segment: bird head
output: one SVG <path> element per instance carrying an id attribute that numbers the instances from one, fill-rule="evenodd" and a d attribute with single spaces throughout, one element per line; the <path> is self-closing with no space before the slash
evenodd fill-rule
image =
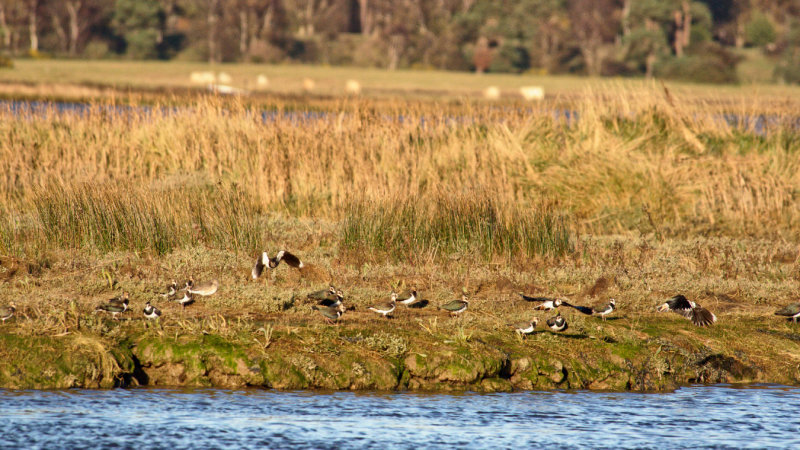
<path id="1" fill-rule="evenodd" d="M 539 318 L 538 317 L 534 317 L 531 322 L 534 327 L 536 327 L 537 326 L 539 322 Z"/>
<path id="2" fill-rule="evenodd" d="M 556 298 L 553 302 L 553 304 L 555 307 L 559 307 L 562 303 L 562 300 L 560 298 Z"/>
<path id="3" fill-rule="evenodd" d="M 669 307 L 668 303 L 665 302 L 657 307 L 657 311 L 660 312 L 668 311 Z"/>
<path id="4" fill-rule="evenodd" d="M 616 305 L 615 299 L 613 298 L 612 297 L 609 301 L 610 304 L 614 306 Z"/>

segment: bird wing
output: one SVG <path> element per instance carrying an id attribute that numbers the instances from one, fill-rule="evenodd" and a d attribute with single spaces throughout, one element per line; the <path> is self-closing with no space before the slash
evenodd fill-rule
<path id="1" fill-rule="evenodd" d="M 279 261 L 284 261 L 292 267 L 297 268 L 303 268 L 303 263 L 298 257 L 291 253 L 282 249 L 278 254 L 276 258 Z"/>
<path id="2" fill-rule="evenodd" d="M 530 302 L 536 302 L 543 303 L 547 301 L 554 301 L 555 299 L 556 298 L 542 297 L 533 297 L 525 295 L 521 293 L 519 293 L 523 300 Z"/>
<path id="3" fill-rule="evenodd" d="M 254 266 L 253 267 L 251 273 L 253 279 L 258 279 L 262 274 L 264 270 L 265 266 L 265 264 L 263 260 L 263 254 L 257 258 L 257 259 Z"/>
<path id="4" fill-rule="evenodd" d="M 589 307 L 576 305 L 573 305 L 565 301 L 562 301 L 562 305 L 567 306 L 573 308 L 582 313 L 588 315 L 592 315 L 593 313 L 593 309 Z"/>
<path id="5" fill-rule="evenodd" d="M 691 315 L 690 319 L 695 325 L 703 327 L 712 325 L 716 320 L 715 315 L 708 310 L 699 306 L 697 306 L 691 310 Z"/>

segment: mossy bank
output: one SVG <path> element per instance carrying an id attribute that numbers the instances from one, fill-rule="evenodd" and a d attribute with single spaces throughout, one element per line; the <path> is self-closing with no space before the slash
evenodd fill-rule
<path id="1" fill-rule="evenodd" d="M 464 321 L 454 336 L 439 330 L 390 329 L 387 321 L 385 331 L 357 324 L 331 326 L 312 323 L 286 327 L 256 320 L 244 326 L 240 323 L 235 334 L 222 335 L 198 328 L 197 333 L 182 333 L 137 321 L 103 324 L 117 330 L 104 337 L 76 332 L 61 336 L 19 336 L 8 333 L 0 334 L 0 387 L 16 389 L 101 388 L 140 386 L 172 386 L 233 388 L 256 387 L 283 389 L 468 391 L 492 392 L 517 390 L 578 389 L 661 391 L 692 383 L 763 382 L 800 385 L 800 367 L 781 355 L 797 349 L 800 333 L 771 331 L 757 321 L 750 321 L 751 331 L 729 343 L 733 331 L 723 324 L 715 329 L 695 329 L 678 317 L 643 328 L 643 332 L 631 332 L 625 316 L 604 323 L 594 319 L 575 318 L 573 330 L 558 334 L 543 330 L 522 340 L 505 328 L 496 332 L 469 332 L 469 318 L 450 319 L 442 316 L 441 321 Z"/>

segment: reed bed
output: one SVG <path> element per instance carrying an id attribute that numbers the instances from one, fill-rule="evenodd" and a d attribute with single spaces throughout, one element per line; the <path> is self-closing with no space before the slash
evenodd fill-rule
<path id="1" fill-rule="evenodd" d="M 400 249 L 418 245 L 430 251 L 464 251 L 467 241 L 482 254 L 564 254 L 569 234 L 650 233 L 662 238 L 697 234 L 797 239 L 800 228 L 800 135 L 794 110 L 785 103 L 733 96 L 712 100 L 654 86 L 635 90 L 609 84 L 607 89 L 584 92 L 577 100 L 547 102 L 539 105 L 369 100 L 309 100 L 304 106 L 208 97 L 167 98 L 147 107 L 94 104 L 75 113 L 54 106 L 26 115 L 8 107 L 0 110 L 0 195 L 4 216 L 0 224 L 0 240 L 6 253 L 27 253 L 19 239 L 33 239 L 48 245 L 153 251 L 160 254 L 201 240 L 222 248 L 255 250 L 263 238 L 265 213 L 341 221 L 345 247 L 361 241 L 401 258 Z M 462 192 L 485 192 L 473 200 Z"/>
<path id="2" fill-rule="evenodd" d="M 342 226 L 342 245 L 352 250 L 378 250 L 386 253 L 398 260 L 423 261 L 434 259 L 437 253 L 452 254 L 476 253 L 487 260 L 494 255 L 535 257 L 540 256 L 561 256 L 573 250 L 574 237 L 567 220 L 547 205 L 540 205 L 527 209 L 500 205 L 489 191 L 468 191 L 453 193 L 436 193 L 431 198 L 415 196 L 385 200 L 376 203 L 359 201 L 348 207 Z"/>

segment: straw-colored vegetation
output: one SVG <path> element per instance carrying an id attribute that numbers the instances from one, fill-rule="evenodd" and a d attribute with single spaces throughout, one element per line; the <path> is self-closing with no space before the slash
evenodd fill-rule
<path id="1" fill-rule="evenodd" d="M 53 348 L 82 348 L 96 369 L 81 380 L 51 377 L 51 385 L 109 385 L 109 374 L 134 373 L 131 350 L 153 383 L 352 388 L 446 388 L 575 387 L 660 389 L 685 381 L 754 380 L 800 383 L 796 328 L 772 316 L 775 308 L 796 298 L 800 280 L 800 134 L 791 104 L 733 95 L 711 101 L 655 86 L 631 90 L 611 83 L 602 91 L 585 91 L 578 101 L 536 105 L 414 101 L 326 100 L 287 103 L 278 97 L 252 100 L 175 96 L 145 107 L 98 103 L 83 111 L 0 109 L 1 208 L 0 227 L 0 303 L 16 300 L 19 314 L 0 331 L 31 342 L 53 338 Z M 564 310 L 571 327 L 565 336 L 543 332 L 522 341 L 505 324 L 535 315 L 514 292 L 562 296 L 578 304 L 598 304 L 616 297 L 619 318 L 605 322 Z M 171 278 L 219 279 L 220 291 L 183 312 L 155 295 Z M 717 313 L 719 324 L 699 330 L 677 315 L 655 315 L 654 304 L 681 292 Z M 330 283 L 342 288 L 351 306 L 338 326 L 325 325 L 303 297 Z M 257 283 L 248 278 L 257 252 L 281 248 L 295 251 L 309 266 L 299 273 L 283 266 Z M 414 285 L 432 305 L 420 310 L 398 308 L 392 321 L 365 310 L 370 303 Z M 116 322 L 91 313 L 93 306 L 123 290 L 131 293 L 134 321 Z M 464 317 L 450 319 L 434 307 L 458 296 L 464 287 L 473 301 Z M 161 325 L 144 329 L 140 309 L 148 299 L 164 310 Z M 46 386 L 48 381 L 21 382 L 0 362 L 0 377 L 5 385 Z M 114 363 L 96 347 L 101 343 L 114 350 Z M 0 354 L 10 356 L 15 345 L 5 338 Z"/>

